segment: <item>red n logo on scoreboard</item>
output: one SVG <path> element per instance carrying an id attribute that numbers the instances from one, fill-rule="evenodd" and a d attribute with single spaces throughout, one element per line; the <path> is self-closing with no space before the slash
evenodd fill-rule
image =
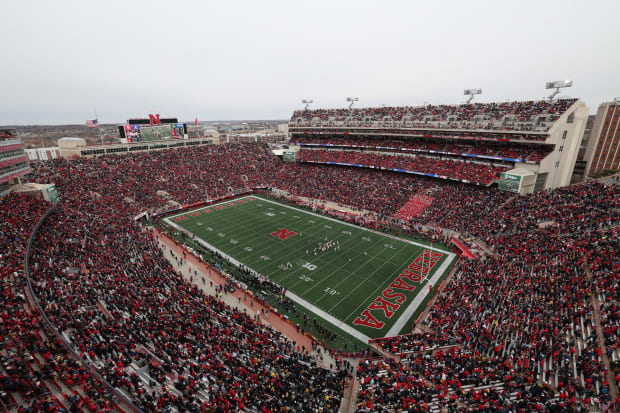
<path id="1" fill-rule="evenodd" d="M 160 117 L 160 115 L 158 114 L 152 115 L 154 114 L 149 114 L 150 125 L 161 124 Z"/>
<path id="2" fill-rule="evenodd" d="M 283 228 L 279 230 L 270 234 L 273 236 L 279 237 L 282 240 L 284 240 L 289 237 L 296 234 L 296 232 L 292 231 L 287 230 L 289 229 Z"/>

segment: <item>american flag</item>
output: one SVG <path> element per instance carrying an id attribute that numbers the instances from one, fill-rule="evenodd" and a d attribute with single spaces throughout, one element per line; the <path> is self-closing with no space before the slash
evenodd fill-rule
<path id="1" fill-rule="evenodd" d="M 85 124 L 86 124 L 87 127 L 91 127 L 96 128 L 98 127 L 98 123 L 97 119 L 93 119 L 95 120 L 87 120 Z"/>

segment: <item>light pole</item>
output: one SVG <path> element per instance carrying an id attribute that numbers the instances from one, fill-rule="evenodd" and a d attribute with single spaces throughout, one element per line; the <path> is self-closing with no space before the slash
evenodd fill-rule
<path id="1" fill-rule="evenodd" d="M 349 109 L 352 109 L 353 104 L 358 101 L 359 101 L 358 97 L 348 97 L 347 96 L 346 101 L 349 102 Z"/>
<path id="2" fill-rule="evenodd" d="M 475 95 L 478 95 L 482 93 L 482 89 L 468 89 L 464 90 L 464 95 L 470 96 L 469 97 L 466 103 L 468 104 L 474 99 Z"/>
<path id="3" fill-rule="evenodd" d="M 559 81 L 547 82 L 546 85 L 546 89 L 555 89 L 555 91 L 548 97 L 549 101 L 553 101 L 554 98 L 560 93 L 560 89 L 563 88 L 572 87 L 572 80 L 562 80 L 564 81 Z"/>

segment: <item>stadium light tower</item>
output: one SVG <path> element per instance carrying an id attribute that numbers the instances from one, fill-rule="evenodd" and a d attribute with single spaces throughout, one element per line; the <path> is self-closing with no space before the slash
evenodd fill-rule
<path id="1" fill-rule="evenodd" d="M 347 97 L 346 100 L 347 102 L 351 102 L 349 104 L 349 109 L 352 109 L 353 103 L 359 101 L 358 97 Z"/>
<path id="2" fill-rule="evenodd" d="M 304 110 L 308 110 L 309 106 L 309 105 L 313 103 L 313 100 L 311 99 L 302 99 L 302 104 L 306 105 Z"/>
<path id="3" fill-rule="evenodd" d="M 562 80 L 564 81 L 559 81 L 547 82 L 546 85 L 546 89 L 555 89 L 555 91 L 548 97 L 551 102 L 560 92 L 560 89 L 563 88 L 571 87 L 573 82 L 571 81 L 573 80 Z"/>
<path id="4" fill-rule="evenodd" d="M 482 93 L 482 89 L 468 89 L 464 90 L 464 95 L 469 96 L 469 97 L 466 103 L 468 104 L 474 99 L 475 95 L 478 95 Z"/>

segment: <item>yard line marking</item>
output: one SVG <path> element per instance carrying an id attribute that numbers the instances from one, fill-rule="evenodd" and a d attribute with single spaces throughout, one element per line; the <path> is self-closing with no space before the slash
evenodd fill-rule
<path id="1" fill-rule="evenodd" d="M 340 221 L 334 218 L 299 209 L 285 204 L 280 204 L 274 201 L 264 198 L 258 197 L 264 201 L 279 205 L 286 208 L 292 209 L 303 212 L 309 215 L 311 215 L 335 222 L 358 229 L 375 234 L 380 236 L 389 238 L 421 247 L 429 249 L 449 255 L 453 257 L 457 254 L 442 249 L 417 243 L 413 241 L 397 237 L 390 234 L 384 233 L 366 228 L 366 227 L 359 226 L 349 223 L 345 221 Z"/>
<path id="2" fill-rule="evenodd" d="M 456 254 L 437 248 L 370 229 L 287 205 L 258 196 L 250 195 L 237 198 L 237 200 L 251 197 L 261 201 L 261 205 L 274 205 L 280 208 L 287 208 L 310 217 L 316 217 L 322 220 L 334 222 L 341 227 L 334 227 L 338 234 L 329 234 L 334 239 L 342 238 L 343 232 L 342 227 L 350 227 L 360 231 L 350 240 L 359 242 L 359 234 L 370 233 L 383 237 L 391 239 L 390 246 L 400 241 L 402 246 L 386 259 L 365 279 L 370 277 L 387 264 L 397 265 L 392 261 L 405 249 L 406 244 L 439 252 L 445 256 L 444 261 L 434 272 L 430 280 L 424 278 L 421 290 L 414 296 L 412 301 L 401 315 L 388 330 L 388 335 L 393 335 L 398 333 L 410 319 L 421 303 L 429 293 L 427 288 L 423 288 L 429 282 L 433 285 L 437 285 L 437 280 L 443 276 L 447 267 L 453 263 Z M 234 246 L 228 245 L 222 245 L 232 254 L 242 254 L 249 241 L 253 249 L 252 253 L 242 257 L 245 262 L 252 257 L 266 254 L 271 255 L 267 252 L 274 247 L 270 241 L 258 242 L 264 235 L 261 230 L 266 224 L 261 221 L 260 230 L 256 228 L 249 229 L 242 224 L 222 216 L 226 214 L 216 214 L 222 223 L 231 227 L 242 228 L 247 232 L 258 235 Z M 328 285 L 333 275 L 339 272 L 345 273 L 345 278 L 340 280 L 333 289 L 355 276 L 360 277 L 360 283 L 342 299 L 328 310 L 330 312 L 344 301 L 361 285 L 373 285 L 379 287 L 391 282 L 391 278 L 377 284 L 374 280 L 362 279 L 361 276 L 363 267 L 356 266 L 355 271 L 348 269 L 344 264 L 316 280 L 303 291 L 304 296 L 310 291 L 321 286 Z M 228 259 L 238 267 L 242 266 L 256 274 L 261 274 L 202 239 L 188 230 L 180 226 L 183 222 L 176 223 L 172 222 L 172 218 L 192 212 L 210 208 L 235 201 L 227 200 L 217 203 L 192 210 L 187 210 L 175 215 L 164 218 L 164 222 L 184 233 L 191 236 L 202 245 Z M 302 240 L 295 240 L 294 244 L 282 246 L 283 255 L 279 256 L 278 260 L 294 262 L 300 260 L 312 261 L 312 257 L 302 254 L 306 246 Z M 277 281 L 270 277 L 273 282 L 282 287 L 282 283 L 293 278 L 293 284 L 290 288 L 296 288 L 300 282 L 293 277 L 303 273 L 303 268 L 298 268 L 288 272 L 283 272 L 259 261 L 256 265 L 263 267 L 267 273 L 279 274 L 283 277 Z M 340 326 L 345 322 L 339 320 L 295 294 L 291 292 L 291 300 L 294 295 L 298 300 L 293 300 L 306 308 L 316 313 L 321 312 L 336 321 L 330 323 L 357 338 L 356 336 Z M 314 227 L 303 230 L 306 232 L 314 237 L 322 238 L 323 225 L 319 225 L 317 232 L 313 231 Z M 341 256 L 335 255 L 333 259 L 327 256 L 323 257 L 322 265 L 333 267 L 332 263 L 338 259 L 345 259 Z M 250 217 L 257 212 L 255 209 L 251 211 L 244 208 L 240 208 L 243 215 Z M 376 287 L 366 299 L 366 301 L 378 292 Z M 357 258 L 362 255 L 361 249 L 358 254 L 353 253 L 350 258 Z M 363 335 L 362 333 L 351 326 L 345 325 L 349 329 Z M 359 310 L 359 306 L 344 321 Z M 321 297 L 316 300 L 317 304 L 325 297 Z M 378 256 L 370 255 L 368 259 L 376 258 Z M 359 305 L 368 305 L 365 301 Z M 303 305 L 300 300 L 309 304 Z M 221 242 L 217 238 L 213 242 Z M 258 211 L 265 210 L 262 206 Z M 329 321 L 325 317 L 321 316 L 324 320 Z M 299 292 L 305 289 L 301 288 Z"/>
<path id="3" fill-rule="evenodd" d="M 265 232 L 262 232 L 256 229 L 248 228 L 243 225 L 225 218 L 224 216 L 218 215 L 218 219 L 233 227 L 242 227 L 245 232 L 251 232 L 259 236 L 253 238 L 248 242 L 252 243 L 253 253 L 248 255 L 244 258 L 246 261 L 265 254 L 273 248 L 271 240 L 267 238 L 264 242 L 257 243 L 257 240 L 265 237 Z M 278 258 L 285 261 L 290 261 L 292 256 L 293 262 L 307 256 L 303 254 L 304 248 L 298 248 L 296 244 L 303 245 L 305 241 L 300 238 L 296 242 L 295 240 L 282 248 L 288 252 Z M 300 269 L 296 269 L 278 281 L 280 283 L 291 276 L 300 271 Z M 320 238 L 319 234 L 324 234 L 324 232 L 320 230 L 317 232 L 307 230 L 306 232 L 312 235 L 316 235 Z M 241 252 L 235 247 L 230 250 L 231 254 Z M 254 212 L 246 214 L 250 216 L 254 215 Z M 339 236 L 332 239 L 334 240 L 340 237 L 340 233 Z M 267 245 L 266 249 L 263 247 Z M 328 263 L 332 261 L 331 259 Z"/>
<path id="4" fill-rule="evenodd" d="M 316 314 L 331 324 L 344 331 L 366 344 L 369 342 L 370 338 L 357 330 L 332 316 L 319 308 L 293 293 L 287 290 L 285 295 L 292 300 Z"/>
<path id="5" fill-rule="evenodd" d="M 346 320 L 357 312 L 361 305 L 367 305 L 369 304 L 367 300 L 373 295 L 377 293 L 373 290 L 368 298 L 355 308 L 353 312 L 343 319 Z M 338 303 L 332 307 L 329 311 L 330 311 L 343 301 L 343 300 L 347 298 L 362 285 L 365 283 L 359 283 L 358 286 L 353 289 Z M 375 273 L 387 263 L 386 261 L 367 277 L 371 277 Z M 395 252 L 391 257 L 393 257 L 402 251 L 406 246 L 405 245 Z M 388 278 L 385 282 L 391 283 L 394 279 Z M 410 257 L 406 258 L 410 260 Z"/>
<path id="6" fill-rule="evenodd" d="M 304 294 L 316 287 L 323 281 L 329 281 L 332 275 L 334 275 L 336 272 L 349 265 L 348 261 L 344 261 L 343 265 L 338 268 L 330 273 L 329 272 L 329 276 L 325 277 L 322 281 L 313 286 L 304 292 Z M 331 288 L 336 288 L 341 285 L 344 281 L 348 280 L 352 275 L 358 275 L 358 272 L 353 272 L 346 270 L 349 275 Z M 382 268 L 385 264 L 390 263 L 386 260 L 381 260 L 384 262 L 372 273 L 374 274 L 378 269 Z M 355 289 L 366 283 L 361 281 Z M 337 305 L 333 305 L 328 311 L 332 311 Z M 322 297 L 317 299 L 317 303 L 323 299 L 326 297 Z M 361 251 L 360 253 L 356 254 L 356 258 L 362 255 Z M 343 299 L 349 296 L 351 294 L 347 294 Z M 404 245 L 403 248 L 407 246 L 408 245 Z M 346 318 L 343 319 L 346 320 Z"/>
<path id="7" fill-rule="evenodd" d="M 336 327 L 342 330 L 366 344 L 369 342 L 370 338 L 352 327 L 339 320 L 293 293 L 291 293 L 288 288 L 285 295 L 295 302 L 311 311 L 315 314 Z M 256 274 L 260 274 L 256 271 L 220 250 L 199 237 L 195 237 L 195 240 L 206 247 L 215 251 L 227 259 L 232 263 L 238 267 L 242 265 L 250 271 Z M 190 232 L 179 226 L 175 223 L 170 223 L 170 225 L 183 232 L 190 234 Z"/>

